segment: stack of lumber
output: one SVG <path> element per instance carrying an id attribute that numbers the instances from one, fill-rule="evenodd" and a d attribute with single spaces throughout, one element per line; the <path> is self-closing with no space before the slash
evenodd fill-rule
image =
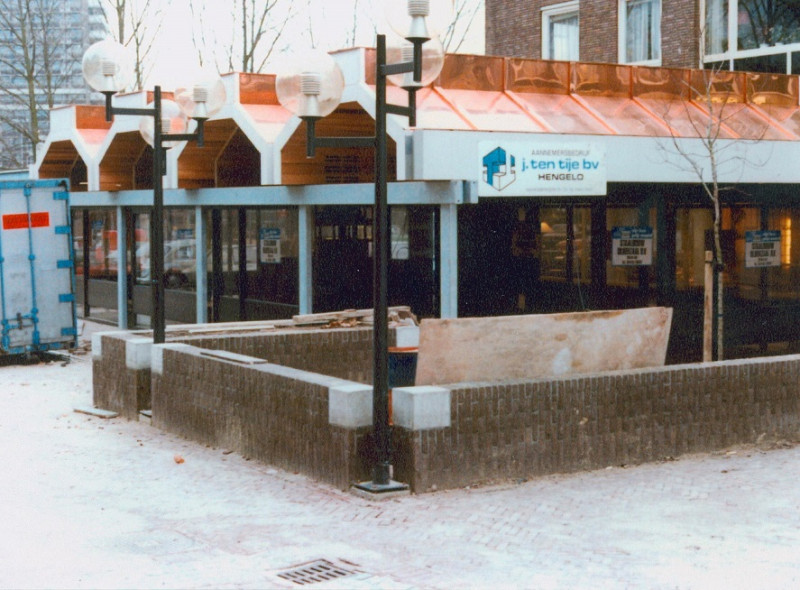
<path id="1" fill-rule="evenodd" d="M 329 328 L 352 327 L 363 325 L 372 325 L 374 321 L 373 317 L 374 313 L 373 309 L 352 310 L 300 315 L 293 316 L 292 321 L 295 326 L 313 326 Z M 401 325 L 417 325 L 417 319 L 408 306 L 395 306 L 388 309 L 389 327 L 395 327 Z"/>

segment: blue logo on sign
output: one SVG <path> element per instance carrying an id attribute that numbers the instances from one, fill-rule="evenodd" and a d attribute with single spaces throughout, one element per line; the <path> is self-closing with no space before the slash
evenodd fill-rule
<path id="1" fill-rule="evenodd" d="M 511 184 L 516 180 L 516 161 L 514 156 L 509 154 L 503 149 L 498 147 L 483 157 L 483 180 L 498 191 L 501 191 Z"/>

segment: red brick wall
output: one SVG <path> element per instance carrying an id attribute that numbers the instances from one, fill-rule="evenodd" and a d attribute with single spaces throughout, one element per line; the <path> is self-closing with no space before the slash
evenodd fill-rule
<path id="1" fill-rule="evenodd" d="M 486 0 L 486 54 L 492 55 L 541 59 L 541 11 L 542 7 L 561 3 L 561 0 L 533 0 L 529 2 L 520 2 L 516 0 Z M 662 0 L 662 65 L 673 67 L 697 67 L 700 33 L 698 0 Z M 614 63 L 618 62 L 618 0 L 581 0 L 580 5 L 580 61 Z"/>
<path id="2" fill-rule="evenodd" d="M 394 476 L 419 492 L 648 461 L 754 442 L 760 437 L 797 439 L 800 434 L 800 355 L 607 373 L 527 382 L 455 385 L 451 387 L 451 427 L 416 431 L 394 428 Z M 346 429 L 328 425 L 328 389 L 338 378 L 269 364 L 247 365 L 213 359 L 188 346 L 189 351 L 164 349 L 163 374 L 125 370 L 124 337 L 103 337 L 102 356 L 94 359 L 95 399 L 126 405 L 143 398 L 143 381 L 147 381 L 147 396 L 152 391 L 153 424 L 206 444 L 227 448 L 285 469 L 301 472 L 342 488 L 370 477 L 370 428 Z M 336 349 L 371 347 L 371 342 L 352 336 L 319 330 L 307 333 L 294 353 L 314 357 L 316 347 L 329 348 L 332 359 Z M 254 340 L 243 338 L 248 345 L 276 335 L 260 335 Z"/>
<path id="3" fill-rule="evenodd" d="M 370 428 L 350 429 L 328 425 L 328 387 L 343 380 L 268 364 L 244 365 L 200 355 L 201 349 L 190 347 L 180 350 L 164 349 L 163 354 L 163 373 L 152 372 L 152 424 L 157 427 L 218 448 L 235 451 L 245 456 L 294 472 L 300 472 L 343 489 L 348 488 L 353 481 L 369 480 L 370 474 L 369 456 L 364 450 Z"/>
<path id="4" fill-rule="evenodd" d="M 705 365 L 688 365 L 524 383 L 453 386 L 452 391 L 450 428 L 413 432 L 396 428 L 395 441 L 399 449 L 394 463 L 397 480 L 411 482 L 415 492 L 466 486 L 477 483 L 524 479 L 541 475 L 652 461 L 688 453 L 709 451 L 756 441 L 760 436 L 796 439 L 800 433 L 800 356 L 723 362 Z"/>
<path id="5" fill-rule="evenodd" d="M 701 30 L 700 24 L 698 0 L 662 0 L 662 65 L 668 67 L 675 67 L 698 68 L 700 55 L 699 51 Z"/>
<path id="6" fill-rule="evenodd" d="M 267 360 L 272 363 L 323 374 L 369 385 L 372 380 L 372 327 L 323 330 L 277 330 L 273 332 L 245 333 L 221 333 L 212 337 L 196 336 L 176 337 L 167 333 L 168 343 L 182 342 L 213 350 L 223 350 Z M 126 342 L 130 339 L 142 339 L 143 333 L 111 333 L 102 337 L 102 356 L 93 356 L 93 403 L 95 407 L 118 412 L 125 418 L 136 420 L 141 409 L 150 409 L 150 369 L 129 369 L 126 365 Z M 389 346 L 395 343 L 395 331 L 390 329 Z"/>
<path id="7" fill-rule="evenodd" d="M 93 386 L 93 403 L 95 407 L 116 412 L 125 418 L 138 421 L 138 411 L 150 407 L 150 369 L 139 369 L 135 370 L 126 368 L 126 346 L 127 338 L 115 334 L 115 336 L 102 336 L 102 349 L 104 353 L 102 357 L 93 356 L 93 368 L 92 372 Z"/>

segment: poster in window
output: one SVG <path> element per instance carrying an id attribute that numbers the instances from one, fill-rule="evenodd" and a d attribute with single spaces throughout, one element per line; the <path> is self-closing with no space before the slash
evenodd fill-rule
<path id="1" fill-rule="evenodd" d="M 612 232 L 612 266 L 652 266 L 653 238 L 653 228 L 645 227 L 613 227 Z"/>
<path id="2" fill-rule="evenodd" d="M 279 264 L 281 261 L 281 228 L 261 228 L 259 232 L 259 259 L 261 264 Z"/>
<path id="3" fill-rule="evenodd" d="M 746 240 L 745 245 L 745 268 L 755 268 L 776 267 L 781 265 L 781 232 L 778 230 L 761 230 L 759 231 L 746 231 L 745 236 Z"/>

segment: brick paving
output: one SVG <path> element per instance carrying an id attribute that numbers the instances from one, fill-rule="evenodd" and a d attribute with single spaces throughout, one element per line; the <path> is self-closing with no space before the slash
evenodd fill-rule
<path id="1" fill-rule="evenodd" d="M 633 467 L 623 467 L 373 502 L 271 467 L 163 433 L 144 423 L 100 419 L 72 412 L 73 407 L 91 404 L 91 362 L 86 356 L 63 367 L 60 363 L 0 367 L 0 465 L 4 465 L 0 498 L 0 588 L 299 588 L 277 574 L 307 561 L 326 560 L 354 574 L 304 586 L 308 588 L 760 588 L 800 588 L 800 447 L 744 448 Z"/>

